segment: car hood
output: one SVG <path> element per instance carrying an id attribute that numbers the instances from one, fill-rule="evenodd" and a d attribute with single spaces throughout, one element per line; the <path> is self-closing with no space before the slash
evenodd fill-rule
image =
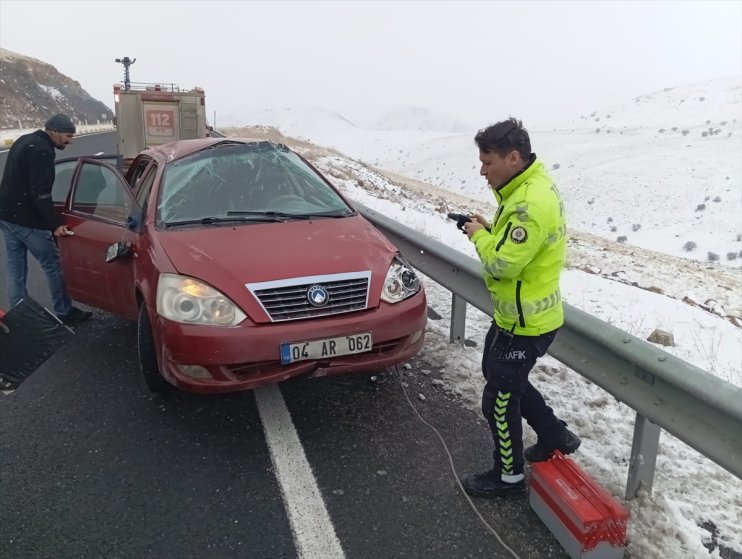
<path id="1" fill-rule="evenodd" d="M 178 273 L 200 279 L 229 297 L 253 318 L 263 313 L 244 285 L 248 283 L 350 272 L 372 271 L 368 306 L 377 306 L 384 278 L 397 249 L 382 234 L 360 215 L 350 217 L 270 223 L 258 223 L 160 231 L 158 235 L 162 247 Z"/>

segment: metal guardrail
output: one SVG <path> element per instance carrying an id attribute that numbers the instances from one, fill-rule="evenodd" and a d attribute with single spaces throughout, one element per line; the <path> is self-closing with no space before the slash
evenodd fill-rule
<path id="1" fill-rule="evenodd" d="M 572 306 L 565 304 L 565 323 L 549 350 L 550 355 L 602 388 L 637 412 L 626 493 L 627 498 L 633 498 L 640 488 L 651 491 L 661 427 L 738 477 L 742 479 L 742 389 L 708 373 Z M 356 202 L 356 209 L 386 235 L 400 250 L 412 265 L 453 293 L 451 333 L 451 341 L 463 341 L 466 303 L 470 304 L 489 316 L 493 314 L 493 303 L 481 277 L 481 265 L 478 261 Z"/>
<path id="2" fill-rule="evenodd" d="M 0 149 L 8 148 L 22 135 L 31 133 L 41 128 L 44 124 L 41 124 L 35 128 L 17 129 L 0 129 Z M 77 136 L 113 130 L 114 126 L 110 121 L 96 124 L 77 124 Z"/>

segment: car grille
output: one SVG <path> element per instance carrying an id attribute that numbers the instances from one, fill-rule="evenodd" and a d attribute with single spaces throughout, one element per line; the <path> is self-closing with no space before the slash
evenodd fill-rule
<path id="1" fill-rule="evenodd" d="M 260 303 L 273 322 L 306 319 L 351 312 L 367 308 L 370 271 L 353 273 L 318 276 L 249 284 L 247 286 Z M 328 303 L 320 308 L 311 304 L 307 296 L 308 290 L 314 286 L 320 286 L 325 289 L 329 297 Z"/>

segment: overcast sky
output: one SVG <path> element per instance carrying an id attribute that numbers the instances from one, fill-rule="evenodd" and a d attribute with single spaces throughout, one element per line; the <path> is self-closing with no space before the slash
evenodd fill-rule
<path id="1" fill-rule="evenodd" d="M 512 114 L 534 124 L 574 117 L 664 88 L 710 78 L 742 74 L 742 1 L 509 2 L 347 1 L 316 2 L 184 1 L 68 1 L 0 0 L 0 47 L 42 60 L 78 81 L 94 97 L 112 106 L 112 83 L 123 80 L 123 67 L 113 60 L 126 56 L 138 59 L 131 68 L 132 82 L 173 82 L 184 87 L 201 86 L 206 90 L 209 119 L 216 113 L 217 125 L 242 124 L 250 113 L 266 108 L 317 106 L 339 111 L 352 120 L 361 108 L 422 106 L 481 126 Z"/>

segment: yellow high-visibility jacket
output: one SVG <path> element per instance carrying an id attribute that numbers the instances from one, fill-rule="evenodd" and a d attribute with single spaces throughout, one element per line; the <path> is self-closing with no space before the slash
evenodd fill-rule
<path id="1" fill-rule="evenodd" d="M 471 239 L 483 264 L 483 277 L 494 301 L 494 318 L 498 326 L 519 335 L 540 335 L 554 330 L 563 325 L 564 317 L 559 285 L 560 275 L 566 260 L 566 220 L 563 202 L 554 182 L 536 156 L 532 154 L 529 164 L 506 184 L 493 192 L 500 204 L 489 231 L 482 229 L 474 233 Z"/>

